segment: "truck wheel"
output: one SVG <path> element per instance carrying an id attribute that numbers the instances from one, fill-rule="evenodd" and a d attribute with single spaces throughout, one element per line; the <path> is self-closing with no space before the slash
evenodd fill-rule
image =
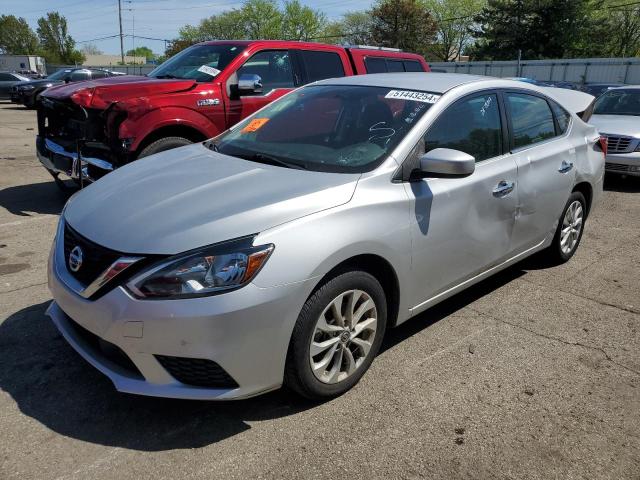
<path id="1" fill-rule="evenodd" d="M 141 158 L 155 154 L 164 151 L 179 147 L 188 145 L 194 143 L 187 138 L 181 137 L 174 136 L 162 138 L 153 142 L 144 148 L 140 153 L 137 158 Z"/>
<path id="2" fill-rule="evenodd" d="M 337 396 L 345 392 L 355 385 L 369 368 L 381 345 L 386 325 L 386 300 L 384 291 L 375 277 L 364 271 L 346 271 L 323 284 L 305 303 L 294 327 L 289 347 L 285 369 L 284 382 L 288 387 L 304 397 L 315 400 Z"/>

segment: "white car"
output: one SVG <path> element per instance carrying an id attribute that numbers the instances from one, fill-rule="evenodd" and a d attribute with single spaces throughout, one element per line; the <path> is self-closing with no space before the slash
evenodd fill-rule
<path id="1" fill-rule="evenodd" d="M 640 176 L 640 85 L 610 89 L 598 98 L 594 106 L 593 114 L 589 123 L 597 127 L 602 134 L 607 137 L 607 149 L 605 171 L 634 176 Z"/>

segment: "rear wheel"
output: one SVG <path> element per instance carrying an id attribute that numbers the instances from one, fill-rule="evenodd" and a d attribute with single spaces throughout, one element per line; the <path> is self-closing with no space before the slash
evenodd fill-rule
<path id="1" fill-rule="evenodd" d="M 573 192 L 569 198 L 561 215 L 555 235 L 551 245 L 547 248 L 547 256 L 548 260 L 555 264 L 561 264 L 567 262 L 575 253 L 579 245 L 582 236 L 584 224 L 586 217 L 587 207 L 585 198 L 581 192 Z"/>
<path id="2" fill-rule="evenodd" d="M 285 384 L 304 397 L 312 399 L 328 398 L 342 394 L 355 385 L 370 366 L 381 345 L 386 326 L 386 299 L 380 283 L 371 274 L 361 271 L 349 271 L 332 278 L 320 287 L 305 303 L 294 328 L 289 348 L 285 373 Z"/>
<path id="3" fill-rule="evenodd" d="M 188 145 L 193 143 L 192 141 L 186 138 L 182 137 L 173 136 L 169 137 L 162 138 L 153 142 L 144 148 L 138 156 L 138 158 L 142 158 L 148 156 L 164 151 L 179 147 Z"/>

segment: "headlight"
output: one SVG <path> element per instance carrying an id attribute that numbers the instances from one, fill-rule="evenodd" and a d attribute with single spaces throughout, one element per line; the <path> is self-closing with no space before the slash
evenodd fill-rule
<path id="1" fill-rule="evenodd" d="M 212 295 L 244 286 L 254 277 L 266 262 L 274 248 L 271 244 L 254 247 L 250 245 L 251 239 L 242 239 L 199 249 L 172 257 L 152 266 L 135 277 L 127 283 L 127 287 L 137 298 L 164 299 L 191 298 Z"/>

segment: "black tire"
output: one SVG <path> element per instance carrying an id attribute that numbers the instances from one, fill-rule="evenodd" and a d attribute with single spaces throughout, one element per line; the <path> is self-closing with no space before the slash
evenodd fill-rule
<path id="1" fill-rule="evenodd" d="M 368 369 L 377 354 L 383 339 L 386 327 L 387 317 L 387 304 L 384 291 L 377 279 L 367 272 L 361 271 L 346 271 L 335 276 L 324 283 L 307 299 L 295 324 L 290 342 L 286 361 L 284 383 L 288 387 L 303 397 L 314 400 L 326 399 L 340 395 L 354 386 Z M 325 383 L 319 380 L 313 373 L 309 356 L 311 343 L 316 327 L 316 323 L 325 308 L 337 297 L 342 293 L 351 290 L 360 290 L 366 293 L 374 303 L 377 313 L 377 320 L 376 329 L 369 352 L 364 358 L 356 370 L 344 379 L 335 383 Z"/>
<path id="2" fill-rule="evenodd" d="M 581 192 L 573 192 L 568 199 L 560 217 L 555 235 L 551 244 L 544 252 L 544 258 L 550 265 L 559 265 L 568 261 L 575 253 L 580 243 L 584 230 L 584 226 L 587 216 L 587 204 L 585 198 Z M 567 214 L 568 209 L 575 201 L 580 202 L 582 210 L 582 220 L 581 227 L 574 245 L 569 252 L 563 251 L 561 243 L 561 235 L 563 227 L 563 220 Z"/>
<path id="3" fill-rule="evenodd" d="M 184 146 L 194 143 L 189 139 L 182 137 L 172 136 L 159 139 L 146 146 L 140 153 L 137 158 L 141 158 L 155 154 L 161 152 L 175 148 Z"/>

